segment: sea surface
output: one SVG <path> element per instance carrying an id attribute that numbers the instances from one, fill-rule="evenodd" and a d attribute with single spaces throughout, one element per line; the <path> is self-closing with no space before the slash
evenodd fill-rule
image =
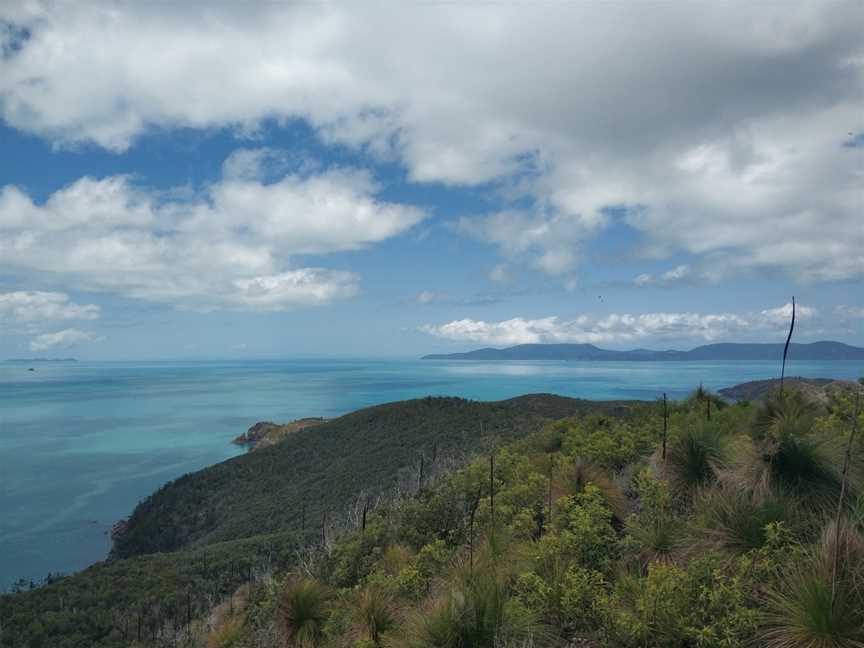
<path id="1" fill-rule="evenodd" d="M 428 395 L 451 395 L 481 400 L 496 400 L 528 393 L 548 392 L 590 399 L 657 399 L 665 390 L 670 398 L 683 397 L 700 383 L 711 389 L 779 375 L 778 362 L 606 362 L 534 361 L 500 362 L 391 360 L 305 360 L 281 361 L 90 363 L 37 364 L 31 373 L 26 365 L 0 363 L 0 590 L 20 578 L 38 580 L 50 573 L 77 571 L 105 557 L 110 547 L 109 530 L 115 521 L 128 515 L 137 502 L 168 481 L 243 452 L 230 441 L 258 420 L 286 421 L 307 416 L 333 417 L 365 406 Z M 811 377 L 856 378 L 864 374 L 864 362 L 792 362 L 786 374 Z"/>

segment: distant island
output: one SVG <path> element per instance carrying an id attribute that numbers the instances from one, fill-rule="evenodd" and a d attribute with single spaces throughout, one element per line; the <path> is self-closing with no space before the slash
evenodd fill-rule
<path id="1" fill-rule="evenodd" d="M 422 360 L 527 360 L 672 361 L 737 360 L 779 360 L 783 352 L 784 344 L 766 343 L 719 343 L 696 347 L 688 351 L 639 349 L 619 351 L 603 349 L 591 344 L 524 344 L 501 349 L 486 348 L 460 353 L 425 355 Z M 864 360 L 864 348 L 833 341 L 821 341 L 807 344 L 791 343 L 788 357 L 798 360 Z"/>
<path id="2" fill-rule="evenodd" d="M 35 358 L 10 358 L 5 360 L 6 363 L 22 364 L 45 363 L 64 363 L 77 362 L 77 359 L 73 358 L 53 358 L 37 357 Z"/>

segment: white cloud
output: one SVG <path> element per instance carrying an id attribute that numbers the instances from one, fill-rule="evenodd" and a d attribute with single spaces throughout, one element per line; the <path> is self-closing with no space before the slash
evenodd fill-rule
<path id="1" fill-rule="evenodd" d="M 573 271 L 580 260 L 581 242 L 588 238 L 602 224 L 600 220 L 583 218 L 575 214 L 537 214 L 521 211 L 508 211 L 483 217 L 463 218 L 458 222 L 458 228 L 471 236 L 497 245 L 506 257 L 513 260 L 526 262 L 535 269 L 553 275 L 561 275 Z"/>
<path id="2" fill-rule="evenodd" d="M 286 153 L 280 149 L 264 148 L 235 150 L 223 163 L 222 168 L 223 177 L 234 180 L 263 180 L 271 173 L 284 170 L 288 162 Z"/>
<path id="3" fill-rule="evenodd" d="M 359 277 L 354 273 L 316 268 L 304 268 L 275 275 L 235 280 L 234 285 L 238 290 L 229 297 L 231 303 L 263 310 L 279 310 L 287 304 L 308 305 L 324 304 L 338 298 L 350 297 L 357 294 Z"/>
<path id="4" fill-rule="evenodd" d="M 686 264 L 681 264 L 663 273 L 658 278 L 651 274 L 646 273 L 636 276 L 633 282 L 636 286 L 661 286 L 666 287 L 675 285 L 679 283 L 691 280 L 695 274 L 693 268 Z"/>
<path id="5" fill-rule="evenodd" d="M 788 319 L 781 319 L 785 306 L 754 313 L 665 313 L 582 315 L 570 320 L 563 320 L 556 316 L 537 319 L 515 318 L 497 322 L 467 319 L 457 320 L 439 325 L 423 325 L 419 330 L 443 339 L 498 345 L 509 345 L 533 343 L 569 343 L 614 344 L 651 340 L 662 341 L 686 339 L 713 341 L 749 334 L 781 331 L 788 323 Z M 814 317 L 816 313 L 813 308 L 801 307 L 799 311 L 805 319 Z"/>
<path id="6" fill-rule="evenodd" d="M 416 297 L 416 302 L 425 305 L 433 303 L 451 300 L 452 298 L 445 293 L 441 293 L 432 291 L 424 290 L 419 293 Z"/>
<path id="7" fill-rule="evenodd" d="M 92 304 L 77 304 L 70 301 L 67 294 L 56 292 L 30 291 L 15 291 L 7 293 L 0 293 L 0 321 L 9 321 L 14 323 L 37 324 L 53 321 L 64 320 L 91 320 L 98 319 L 100 315 L 100 306 Z"/>
<path id="8" fill-rule="evenodd" d="M 134 186 L 127 177 L 83 178 L 55 192 L 41 205 L 15 186 L 5 186 L 0 192 L 0 267 L 15 271 L 41 272 L 85 290 L 103 291 L 195 309 L 224 307 L 276 310 L 297 306 L 320 304 L 357 293 L 358 277 L 353 273 L 313 267 L 293 268 L 289 257 L 359 249 L 402 233 L 425 217 L 417 208 L 379 201 L 375 196 L 377 188 L 367 173 L 344 169 L 307 174 L 291 174 L 267 185 L 253 178 L 262 157 L 229 158 L 229 176 L 207 188 L 201 196 L 184 198 L 180 192 L 161 194 Z"/>
<path id="9" fill-rule="evenodd" d="M 674 268 L 664 273 L 661 278 L 664 282 L 677 282 L 686 279 L 691 273 L 691 268 L 687 265 L 679 265 Z"/>
<path id="10" fill-rule="evenodd" d="M 81 344 L 90 343 L 98 340 L 97 336 L 92 333 L 72 328 L 55 332 L 41 334 L 33 338 L 29 345 L 31 351 L 46 351 L 51 349 L 70 348 Z"/>
<path id="11" fill-rule="evenodd" d="M 120 152 L 152 128 L 232 126 L 245 134 L 265 119 L 306 118 L 326 140 L 360 147 L 403 163 L 414 180 L 473 185 L 518 176 L 513 196 L 528 195 L 535 207 L 477 223 L 472 232 L 500 247 L 504 255 L 545 273 L 566 275 L 578 267 L 586 245 L 612 220 L 605 207 L 626 208 L 626 224 L 645 235 L 648 253 L 661 256 L 683 251 L 704 260 L 715 277 L 772 267 L 806 280 L 844 279 L 864 275 L 864 228 L 860 227 L 860 174 L 856 148 L 842 147 L 848 132 L 862 133 L 864 42 L 860 37 L 864 6 L 858 2 L 743 3 L 699 3 L 575 5 L 571 3 L 493 5 L 417 4 L 362 6 L 349 3 L 176 5 L 141 3 L 5 3 L 0 17 L 29 29 L 28 39 L 7 28 L 0 36 L 10 53 L 0 61 L 0 114 L 7 124 L 63 145 L 89 141 Z M 246 159 L 244 179 L 257 172 L 254 160 Z M 531 235 L 523 242 L 513 231 L 524 227 Z"/>
<path id="12" fill-rule="evenodd" d="M 766 325 L 772 325 L 780 327 L 790 325 L 793 308 L 792 303 L 790 302 L 779 307 L 760 311 L 759 318 Z M 796 304 L 795 308 L 796 322 L 803 320 L 812 319 L 818 315 L 817 309 Z"/>

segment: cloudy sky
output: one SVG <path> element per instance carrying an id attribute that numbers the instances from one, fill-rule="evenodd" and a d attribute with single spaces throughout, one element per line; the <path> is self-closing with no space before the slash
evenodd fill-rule
<path id="1" fill-rule="evenodd" d="M 782 341 L 792 294 L 800 303 L 799 341 L 833 339 L 864 344 L 864 3 L 482 2 L 266 3 L 41 3 L 24 1 L 0 4 L 0 357 L 42 355 L 105 359 L 273 357 L 304 355 L 405 355 L 527 342 L 589 342 L 609 348 L 685 348 L 713 341 Z"/>

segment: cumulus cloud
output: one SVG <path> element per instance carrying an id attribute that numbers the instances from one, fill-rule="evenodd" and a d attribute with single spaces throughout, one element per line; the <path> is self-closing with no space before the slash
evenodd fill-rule
<path id="1" fill-rule="evenodd" d="M 192 6 L 139 3 L 5 3 L 0 17 L 13 27 L 0 32 L 0 114 L 7 124 L 65 146 L 87 141 L 122 152 L 150 129 L 232 127 L 246 133 L 266 119 L 306 119 L 326 141 L 364 148 L 373 154 L 402 162 L 412 180 L 467 185 L 513 181 L 512 194 L 531 205 L 467 225 L 465 230 L 499 247 L 504 255 L 542 272 L 561 276 L 577 269 L 586 243 L 618 219 L 644 236 L 644 253 L 664 257 L 680 250 L 703 259 L 716 276 L 772 267 L 809 281 L 844 279 L 864 275 L 864 230 L 861 226 L 855 142 L 863 131 L 864 43 L 860 37 L 864 6 L 857 2 L 813 2 L 795 4 L 728 2 L 711 4 L 519 4 L 487 6 L 432 3 L 363 7 L 349 3 Z M 239 175 L 247 179 L 259 170 L 249 158 Z M 525 240 L 513 233 L 522 227 L 530 233 Z"/>
<path id="2" fill-rule="evenodd" d="M 93 333 L 72 328 L 54 332 L 41 334 L 33 338 L 29 345 L 30 351 L 45 351 L 53 349 L 70 348 L 82 344 L 94 342 L 98 339 Z"/>
<path id="3" fill-rule="evenodd" d="M 338 298 L 349 297 L 357 294 L 359 277 L 353 273 L 341 271 L 334 271 L 318 268 L 305 268 L 297 270 L 284 272 L 278 275 L 236 280 L 234 284 L 238 291 L 229 295 L 230 302 L 263 310 L 278 310 L 286 304 L 323 304 Z"/>
<path id="4" fill-rule="evenodd" d="M 496 322 L 468 319 L 457 320 L 438 325 L 423 325 L 420 330 L 431 335 L 449 340 L 498 345 L 509 345 L 533 343 L 630 343 L 648 339 L 660 341 L 690 338 L 713 341 L 756 332 L 769 332 L 781 330 L 789 321 L 779 319 L 786 310 L 786 306 L 753 313 L 722 313 L 708 314 L 685 312 L 631 314 L 581 315 L 568 321 L 555 316 L 536 319 L 515 318 Z M 815 316 L 816 309 L 801 307 L 800 312 L 805 319 Z"/>
<path id="5" fill-rule="evenodd" d="M 779 307 L 763 310 L 758 313 L 759 320 L 766 325 L 783 326 L 788 326 L 791 320 L 793 308 L 792 303 L 790 302 Z M 796 320 L 806 320 L 814 318 L 818 313 L 817 309 L 797 304 L 796 303 L 795 310 Z"/>
<path id="6" fill-rule="evenodd" d="M 422 210 L 376 199 L 377 186 L 365 172 L 345 169 L 286 175 L 269 184 L 255 179 L 262 157 L 253 155 L 229 158 L 229 175 L 208 187 L 200 196 L 189 198 L 161 194 L 134 186 L 128 177 L 83 178 L 53 193 L 40 205 L 15 185 L 0 188 L 0 265 L 6 269 L 47 273 L 84 289 L 111 292 L 151 301 L 173 303 L 185 308 L 248 308 L 272 310 L 323 303 L 357 293 L 358 277 L 353 273 L 314 267 L 292 267 L 291 255 L 319 255 L 361 248 L 400 234 L 424 218 Z"/>
<path id="7" fill-rule="evenodd" d="M 0 321 L 8 321 L 13 323 L 36 324 L 61 320 L 94 320 L 100 317 L 100 306 L 92 304 L 75 304 L 65 293 L 36 291 L 14 291 L 6 293 L 0 293 Z"/>
<path id="8" fill-rule="evenodd" d="M 462 218 L 456 227 L 474 237 L 497 245 L 506 257 L 513 260 L 526 262 L 535 269 L 551 275 L 561 275 L 573 271 L 580 260 L 580 244 L 602 225 L 603 218 L 585 218 L 577 214 L 538 214 L 521 211 L 509 211 L 482 217 Z"/>
<path id="9" fill-rule="evenodd" d="M 693 279 L 694 273 L 693 269 L 688 264 L 683 264 L 675 267 L 670 270 L 662 273 L 658 278 L 651 274 L 645 273 L 639 275 L 635 278 L 633 283 L 637 286 L 670 286 Z"/>

